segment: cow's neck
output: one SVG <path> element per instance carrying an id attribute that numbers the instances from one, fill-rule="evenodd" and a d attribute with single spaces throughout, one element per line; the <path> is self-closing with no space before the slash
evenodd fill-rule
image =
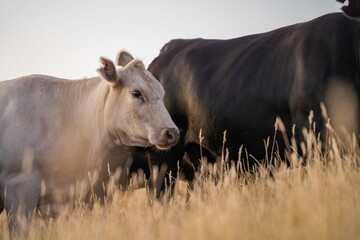
<path id="1" fill-rule="evenodd" d="M 101 158 L 107 153 L 112 146 L 112 143 L 104 124 L 104 109 L 105 103 L 109 90 L 108 84 L 99 78 L 91 78 L 93 79 L 79 80 L 69 88 L 69 94 L 73 93 L 76 100 L 74 106 L 74 108 L 72 112 L 74 121 L 77 129 L 84 138 L 84 139 L 89 145 L 88 158 L 93 159 L 97 162 L 102 160 Z M 92 165 L 94 163 L 90 162 L 88 163 Z"/>

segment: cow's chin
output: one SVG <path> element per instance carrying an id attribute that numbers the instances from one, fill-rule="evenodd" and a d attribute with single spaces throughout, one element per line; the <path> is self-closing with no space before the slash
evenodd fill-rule
<path id="1" fill-rule="evenodd" d="M 163 151 L 168 150 L 173 146 L 171 145 L 155 145 L 156 149 Z"/>

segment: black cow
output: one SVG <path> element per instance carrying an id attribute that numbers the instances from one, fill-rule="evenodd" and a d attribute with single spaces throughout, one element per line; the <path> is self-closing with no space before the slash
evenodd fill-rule
<path id="1" fill-rule="evenodd" d="M 352 110 L 350 105 L 348 111 L 359 112 L 360 74 L 360 23 L 339 13 L 333 13 L 315 19 L 311 21 L 281 28 L 273 31 L 228 40 L 184 39 L 172 40 L 161 49 L 158 57 L 153 60 L 148 69 L 162 84 L 166 93 L 164 102 L 175 123 L 183 132 L 179 143 L 169 151 L 162 153 L 152 153 L 150 159 L 153 164 L 160 165 L 166 163 L 169 171 L 175 177 L 178 171 L 178 160 L 184 169 L 186 180 L 192 180 L 199 164 L 200 152 L 200 141 L 199 134 L 201 129 L 203 139 L 201 143 L 202 153 L 212 161 L 222 154 L 223 134 L 226 130 L 226 146 L 230 160 L 247 159 L 248 163 L 243 164 L 247 170 L 251 170 L 255 163 L 266 159 L 264 139 L 274 136 L 274 124 L 277 117 L 282 119 L 289 139 L 295 124 L 295 137 L 299 143 L 303 139 L 302 128 L 309 127 L 308 118 L 310 111 L 314 111 L 314 120 L 319 131 L 324 130 L 324 120 L 321 114 L 320 102 L 327 103 L 327 93 L 330 86 L 345 85 L 352 89 L 358 99 Z M 284 157 L 285 145 L 282 135 L 278 134 L 276 139 L 280 156 Z M 239 156 L 239 149 L 242 145 L 252 157 Z M 184 159 L 185 151 L 191 162 L 190 166 Z M 144 161 L 143 168 L 148 169 L 147 161 Z M 354 131 L 358 133 L 358 124 Z"/>
<path id="2" fill-rule="evenodd" d="M 172 40 L 162 48 L 158 57 L 150 64 L 148 69 L 161 83 L 166 91 L 165 104 L 177 126 L 183 130 L 183 136 L 180 143 L 162 156 L 165 160 L 173 174 L 177 172 L 177 161 L 182 159 L 186 151 L 193 163 L 197 168 L 199 156 L 199 132 L 201 128 L 203 140 L 200 145 L 214 156 L 220 156 L 222 152 L 223 133 L 226 129 L 226 147 L 229 151 L 229 160 L 237 160 L 244 157 L 238 155 L 240 146 L 244 146 L 249 154 L 260 161 L 266 158 L 263 140 L 274 135 L 274 124 L 277 117 L 281 118 L 290 137 L 295 124 L 295 136 L 299 143 L 303 138 L 302 127 L 309 127 L 308 118 L 311 109 L 314 113 L 314 119 L 319 130 L 324 130 L 324 122 L 321 113 L 320 102 L 326 102 L 325 97 L 328 89 L 334 82 L 339 81 L 351 87 L 356 93 L 360 93 L 360 22 L 347 18 L 341 13 L 332 13 L 308 22 L 285 27 L 270 32 L 226 40 L 184 39 Z M 284 149 L 284 140 L 279 134 L 277 140 L 281 156 Z M 253 158 L 249 158 L 249 169 L 256 162 Z"/>

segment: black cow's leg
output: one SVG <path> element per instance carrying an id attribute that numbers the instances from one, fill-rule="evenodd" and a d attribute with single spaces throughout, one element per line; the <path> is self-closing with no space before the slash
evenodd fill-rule
<path id="1" fill-rule="evenodd" d="M 324 141 L 326 136 L 325 123 L 321 111 L 320 103 L 319 105 L 312 105 L 308 107 L 312 111 L 304 112 L 298 112 L 294 114 L 295 132 L 295 138 L 297 145 L 298 150 L 298 154 L 303 157 L 303 164 L 307 164 L 308 157 L 305 157 L 310 149 L 306 149 L 305 153 L 301 148 L 301 142 L 305 143 L 305 147 L 306 146 L 310 147 L 311 142 L 307 142 L 311 140 L 303 133 L 305 128 L 307 133 L 314 134 L 317 139 L 320 133 L 320 140 Z M 321 102 L 317 100 L 313 102 Z"/>
<path id="2" fill-rule="evenodd" d="M 152 167 L 150 175 L 151 179 L 149 183 L 150 192 L 155 193 L 155 197 L 159 199 L 161 195 L 165 193 L 165 190 L 168 190 L 169 195 L 172 195 L 176 180 L 179 169 L 178 168 L 179 164 L 182 160 L 185 151 L 182 142 L 169 150 L 160 152 L 156 151 L 151 153 L 150 160 Z"/>
<path id="3" fill-rule="evenodd" d="M 305 154 L 301 148 L 301 143 L 304 143 L 306 139 L 303 133 L 303 129 L 306 128 L 308 129 L 309 127 L 309 123 L 308 116 L 307 118 L 304 114 L 298 113 L 297 112 L 294 118 L 295 130 L 295 136 L 292 136 L 296 138 L 295 139 L 298 151 L 298 153 L 300 156 L 304 156 L 304 154 Z"/>
<path id="4" fill-rule="evenodd" d="M 0 214 L 3 212 L 4 208 L 4 203 L 2 195 L 0 198 Z"/>
<path id="5" fill-rule="evenodd" d="M 182 173 L 184 174 L 185 179 L 189 182 L 193 181 L 195 176 L 195 173 L 198 171 L 203 160 L 206 158 L 207 163 L 212 163 L 213 165 L 216 161 L 216 156 L 211 153 L 205 148 L 196 143 L 191 143 L 186 146 L 186 158 L 184 158 L 183 163 L 181 166 Z"/>
<path id="6" fill-rule="evenodd" d="M 167 159 L 167 160 L 163 162 L 160 166 L 160 171 L 159 169 L 160 174 L 158 179 L 161 183 L 157 189 L 161 189 L 157 193 L 157 198 L 159 198 L 161 194 L 166 192 L 170 198 L 173 194 L 174 193 L 174 189 L 178 175 L 180 163 L 182 160 L 184 153 L 184 151 L 180 151 L 175 154 L 171 154 L 171 158 L 166 158 L 165 156 L 164 160 Z"/>
<path id="7" fill-rule="evenodd" d="M 199 171 L 200 167 L 203 162 L 204 158 L 206 158 L 206 162 L 209 163 L 215 163 L 216 161 L 216 157 L 207 150 L 196 143 L 191 143 L 186 146 L 186 151 L 184 156 L 181 162 L 180 163 L 180 174 L 182 174 L 185 179 L 187 183 L 187 196 L 188 200 L 190 197 L 190 193 L 194 190 L 194 186 L 195 174 Z"/>

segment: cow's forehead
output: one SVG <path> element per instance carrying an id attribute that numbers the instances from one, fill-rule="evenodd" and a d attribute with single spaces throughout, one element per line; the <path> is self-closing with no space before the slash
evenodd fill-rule
<path id="1" fill-rule="evenodd" d="M 162 86 L 158 80 L 147 70 L 141 60 L 132 60 L 128 65 L 124 67 L 119 69 L 119 75 L 125 77 L 128 82 L 129 85 L 136 85 L 138 84 L 144 88 L 149 88 L 150 92 L 162 98 L 164 95 L 164 90 Z"/>
<path id="2" fill-rule="evenodd" d="M 144 70 L 142 73 L 142 79 L 148 87 L 150 91 L 154 93 L 154 96 L 155 94 L 158 99 L 158 97 L 163 98 L 164 94 L 165 93 L 163 88 L 159 81 L 149 72 L 145 69 Z"/>

